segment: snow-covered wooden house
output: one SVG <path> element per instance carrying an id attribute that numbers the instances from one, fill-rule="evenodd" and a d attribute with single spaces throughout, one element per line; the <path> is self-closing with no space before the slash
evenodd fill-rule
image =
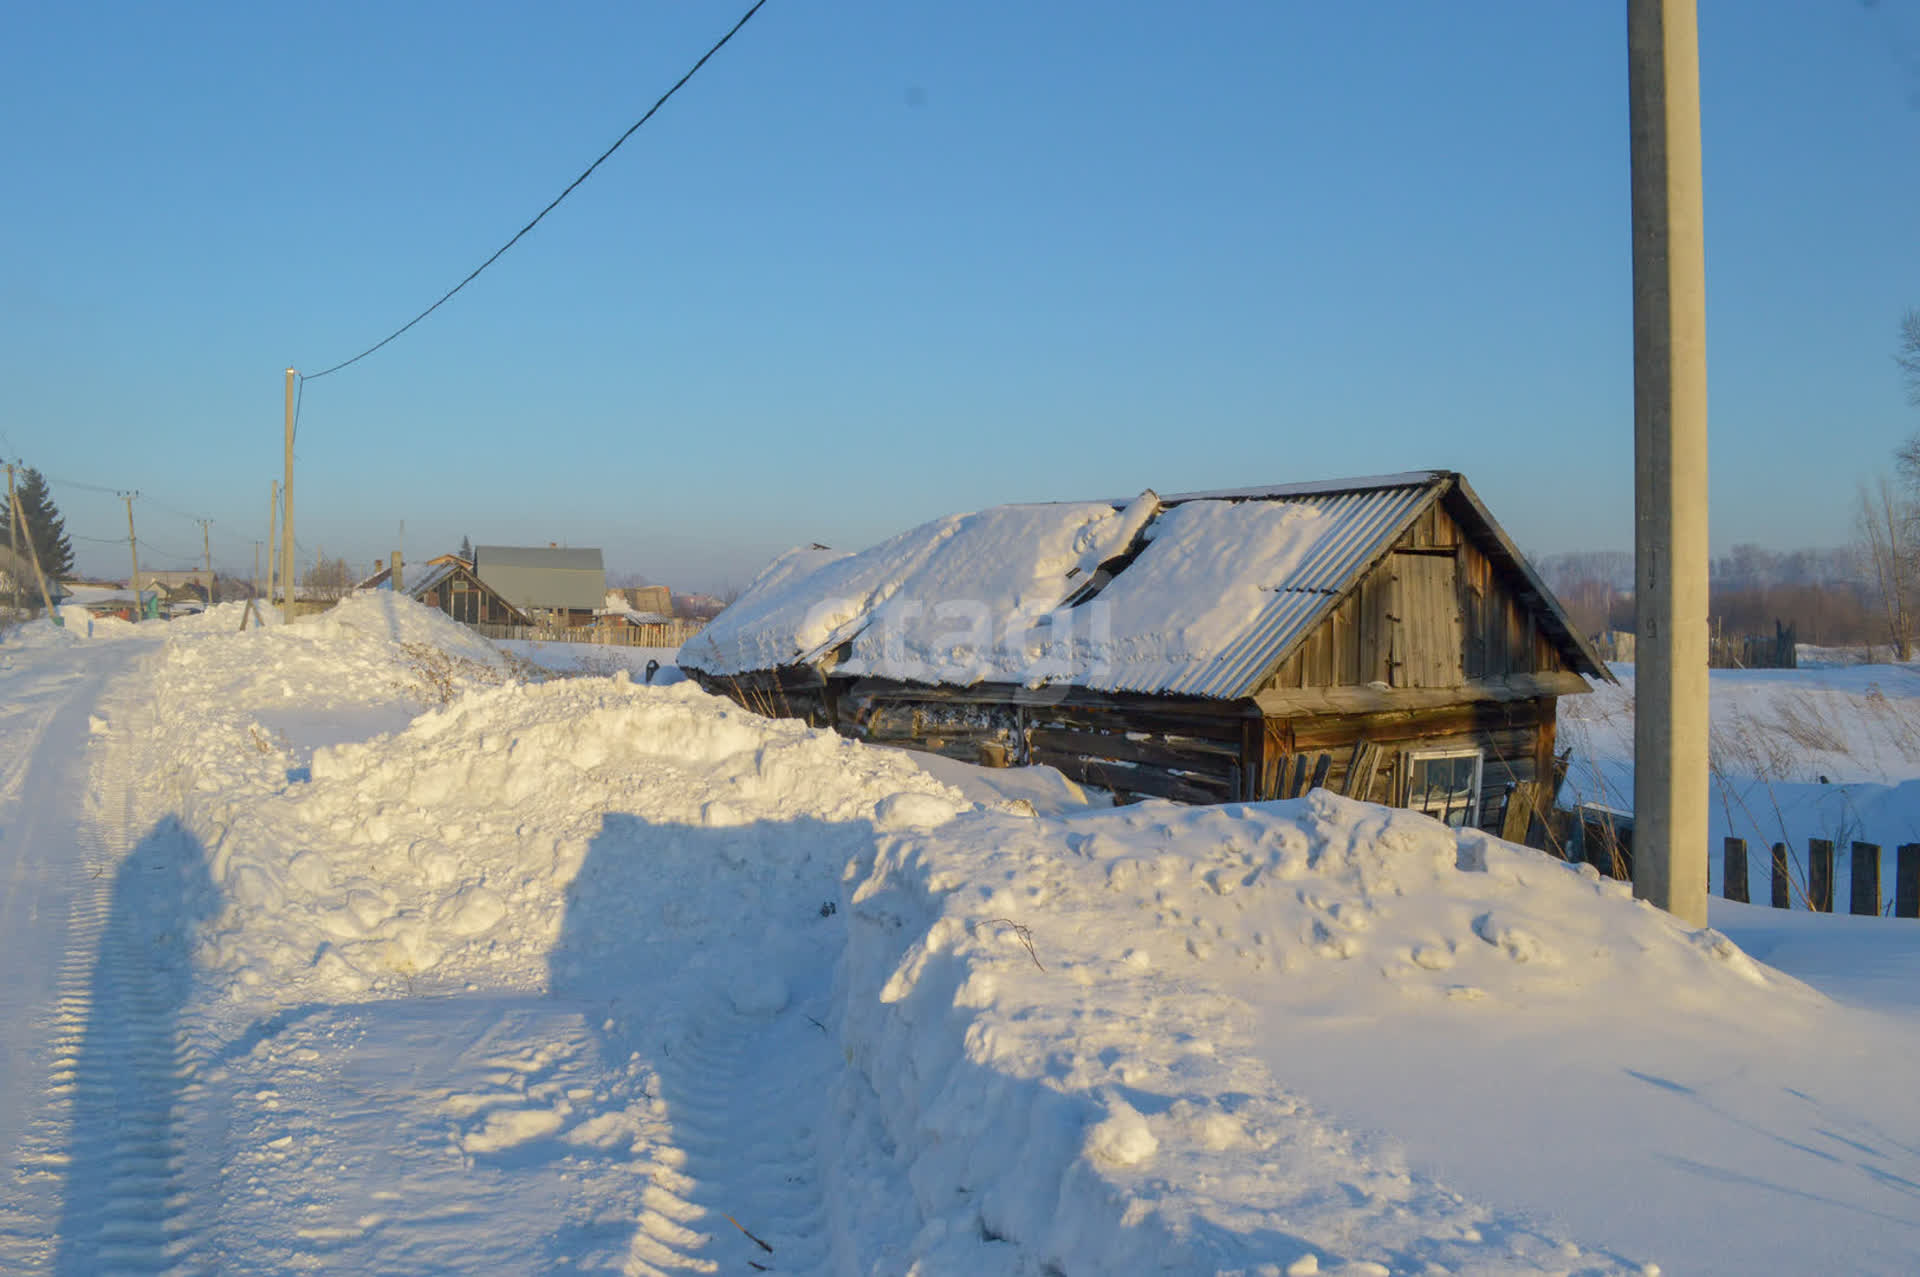
<path id="1" fill-rule="evenodd" d="M 442 555 L 422 564 L 402 562 L 402 591 L 417 600 L 442 611 L 455 620 L 470 624 L 529 626 L 531 618 L 482 581 L 468 561 L 456 555 Z M 376 562 L 376 572 L 355 586 L 357 590 L 393 589 L 393 568 Z"/>
<path id="2" fill-rule="evenodd" d="M 1049 763 L 1078 780 L 1126 795 L 1213 802 L 1295 796 L 1314 786 L 1428 811 L 1446 821 L 1523 835 L 1554 774 L 1556 699 L 1612 676 L 1460 474 L 1427 470 L 1392 476 L 1115 501 L 1009 506 L 939 519 L 857 554 L 805 548 L 778 558 L 677 659 L 706 688 L 766 713 L 803 718 L 851 736 L 995 764 Z"/>

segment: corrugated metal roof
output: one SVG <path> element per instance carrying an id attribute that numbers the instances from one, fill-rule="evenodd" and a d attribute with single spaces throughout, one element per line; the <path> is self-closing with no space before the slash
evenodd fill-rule
<path id="1" fill-rule="evenodd" d="M 1168 505 L 1197 500 L 1281 499 L 1291 497 L 1324 496 L 1346 493 L 1357 493 L 1386 488 L 1425 487 L 1455 476 L 1454 472 L 1442 470 L 1416 470 L 1392 474 L 1277 485 L 1268 485 L 1178 493 L 1162 498 L 1163 504 Z"/>
<path id="2" fill-rule="evenodd" d="M 1228 700 L 1251 695 L 1260 679 L 1319 623 L 1361 571 L 1384 552 L 1431 499 L 1447 476 L 1442 472 L 1419 472 L 1370 482 L 1370 486 L 1345 485 L 1322 497 L 1323 487 L 1271 496 L 1276 490 L 1246 490 L 1250 499 L 1308 503 L 1327 523 L 1324 531 L 1285 579 L 1269 584 L 1273 599 L 1249 621 L 1239 636 L 1212 659 L 1118 665 L 1109 672 L 1074 681 L 1098 690 L 1183 695 Z M 1188 500 L 1233 498 L 1211 495 L 1167 498 L 1168 504 Z"/>
<path id="3" fill-rule="evenodd" d="M 1260 681 L 1304 639 L 1425 508 L 1458 480 L 1450 471 L 1420 471 L 1374 478 L 1167 497 L 1110 583 L 1064 615 L 1071 657 L 1064 671 L 1025 666 L 998 647 L 990 653 L 915 651 L 910 661 L 892 649 L 914 637 L 884 611 L 895 592 L 935 614 L 946 599 L 982 604 L 998 619 L 1044 612 L 1040 576 L 1030 581 L 1007 557 L 1015 552 L 987 535 L 995 512 L 936 521 L 813 574 L 776 564 L 709 628 L 710 647 L 683 658 L 685 666 L 717 674 L 823 661 L 836 646 L 878 624 L 881 640 L 859 643 L 844 663 L 847 672 L 931 682 L 1040 681 L 1105 691 L 1236 699 L 1253 695 Z M 1035 544 L 1058 539 L 1075 506 L 1001 507 Z M 811 617 L 828 604 L 837 622 L 828 641 L 796 644 L 793 617 Z M 1057 609 L 1087 580 L 1067 572 L 1057 581 Z M 850 589 L 849 576 L 891 582 L 885 590 Z M 1095 637 L 1103 606 L 1114 623 L 1105 640 Z M 941 548 L 940 572 L 929 570 L 926 545 Z M 1207 577 L 1207 599 L 1177 600 L 1198 586 Z M 998 595 L 1017 584 L 1021 602 Z M 1279 518 L 1277 508 L 1297 507 L 1297 517 Z"/>

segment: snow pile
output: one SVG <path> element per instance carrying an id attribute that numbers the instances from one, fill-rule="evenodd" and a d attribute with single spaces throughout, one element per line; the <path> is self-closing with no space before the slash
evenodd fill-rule
<path id="1" fill-rule="evenodd" d="M 363 1036 L 416 1093 L 389 1102 L 408 1132 L 442 1131 L 470 1176 L 533 1174 L 595 1219 L 548 1260 L 649 1271 L 761 1261 L 745 1230 L 767 1239 L 782 1270 L 950 1273 L 1632 1272 L 1643 1257 L 1698 1262 L 1737 1245 L 1702 1233 L 1696 1208 L 1671 1225 L 1641 1219 L 1629 1190 L 1703 1203 L 1742 1192 L 1748 1258 L 1777 1244 L 1727 1161 L 1777 1184 L 1824 1174 L 1819 1194 L 1894 1220 L 1909 1167 L 1894 1152 L 1863 1187 L 1844 1158 L 1788 1163 L 1822 1139 L 1889 1148 L 1913 1123 L 1892 1099 L 1885 1138 L 1854 1109 L 1856 1066 L 1825 1051 L 1828 1042 L 1875 1043 L 1862 1060 L 1895 1058 L 1834 1006 L 1707 931 L 1689 932 L 1592 873 L 1469 831 L 1320 793 L 1293 802 L 1195 809 L 1157 803 L 1040 818 L 1023 802 L 971 802 L 905 755 L 749 713 L 689 685 L 650 689 L 627 677 L 518 684 L 501 656 L 430 608 L 368 594 L 323 617 L 260 633 L 173 633 L 143 680 L 158 701 L 145 767 L 203 853 L 213 899 L 197 938 L 193 1049 L 232 1129 L 278 1140 L 285 1070 L 304 1068 L 316 1142 L 367 1108 L 313 1056 Z M 246 1153 L 233 1166 L 295 1202 L 319 1166 Z M 1721 1122 L 1704 1146 L 1648 1152 L 1680 1103 L 1691 1120 Z M 459 1023 L 461 1064 L 431 1081 L 419 1053 Z M 342 1266 L 394 1266 L 365 1228 Z M 253 1237 L 248 1195 L 235 1193 L 233 1237 Z M 1361 1116 L 1404 1098 L 1408 1111 L 1376 1126 Z M 1880 1228 L 1855 1253 L 1876 1256 L 1898 1238 Z M 1494 1149 L 1459 1163 L 1451 1147 Z"/>
<path id="2" fill-rule="evenodd" d="M 799 897 L 809 909 L 830 894 L 850 848 L 782 831 L 873 819 L 877 805 L 932 820 L 949 818 L 965 801 L 897 755 L 859 748 L 840 738 L 730 710 L 689 686 L 657 691 L 618 677 L 506 686 L 464 697 L 393 735 L 317 749 L 305 780 L 206 807 L 199 820 L 223 831 L 210 866 L 225 909 L 206 934 L 211 969 L 243 985 L 272 984 L 280 996 L 348 998 L 460 984 L 472 978 L 525 987 L 545 983 L 550 961 L 576 973 L 636 922 L 696 923 L 711 937 L 705 904 L 725 881 L 745 935 L 791 907 L 781 886 L 807 882 Z"/>
<path id="3" fill-rule="evenodd" d="M 170 631 L 180 633 L 238 633 L 242 628 L 243 619 L 247 629 L 282 623 L 280 613 L 263 602 L 254 602 L 250 616 L 246 600 L 229 600 L 204 609 L 177 616 L 167 623 Z"/>
<path id="4" fill-rule="evenodd" d="M 85 627 L 88 615 L 83 608 L 61 609 L 64 625 L 56 626 L 43 617 L 34 618 L 0 628 L 0 649 L 25 650 L 68 646 L 87 637 Z M 77 612 L 80 616 L 77 624 L 68 612 Z"/>
<path id="5" fill-rule="evenodd" d="M 1290 1039 L 1278 1059 L 1267 1056 L 1259 1029 L 1328 1012 L 1382 1022 L 1413 1014 L 1481 1020 L 1516 1013 L 1577 1019 L 1630 1006 L 1679 1013 L 1768 1000 L 1775 1019 L 1819 1000 L 1792 980 L 1758 966 L 1713 932 L 1688 933 L 1594 875 L 1476 833 L 1455 833 L 1426 818 L 1318 794 L 1288 803 L 1200 810 L 1153 803 L 1059 823 L 976 814 L 939 829 L 888 836 L 855 877 L 846 969 L 844 1037 L 857 1070 L 841 1100 L 851 1122 L 868 1095 L 893 1158 L 862 1162 L 855 1144 L 844 1161 L 857 1200 L 894 1194 L 893 1217 L 919 1223 L 877 1243 L 873 1271 L 902 1271 L 916 1259 L 935 1271 L 1014 1271 L 1013 1255 L 1067 1272 L 1254 1271 L 1262 1261 L 1360 1271 L 1590 1271 L 1624 1266 L 1477 1206 L 1322 1117 L 1274 1076 L 1308 1041 Z"/>

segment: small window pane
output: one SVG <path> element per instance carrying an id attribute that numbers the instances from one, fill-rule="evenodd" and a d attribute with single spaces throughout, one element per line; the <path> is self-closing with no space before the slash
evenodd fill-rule
<path id="1" fill-rule="evenodd" d="M 1408 806 L 1426 813 L 1456 828 L 1477 824 L 1481 760 L 1478 752 L 1411 756 L 1409 763 Z"/>

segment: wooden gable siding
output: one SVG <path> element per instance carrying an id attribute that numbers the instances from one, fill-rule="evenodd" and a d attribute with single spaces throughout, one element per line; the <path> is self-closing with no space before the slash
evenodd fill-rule
<path id="1" fill-rule="evenodd" d="M 528 619 L 503 600 L 462 565 L 416 596 L 420 601 L 442 611 L 454 620 L 469 624 L 524 624 Z"/>
<path id="2" fill-rule="evenodd" d="M 1382 562 L 1369 571 L 1261 686 L 1282 689 L 1359 686 L 1378 681 L 1393 687 L 1450 687 L 1469 681 L 1568 669 L 1566 662 L 1491 561 L 1462 531 L 1438 502 L 1422 513 Z"/>

